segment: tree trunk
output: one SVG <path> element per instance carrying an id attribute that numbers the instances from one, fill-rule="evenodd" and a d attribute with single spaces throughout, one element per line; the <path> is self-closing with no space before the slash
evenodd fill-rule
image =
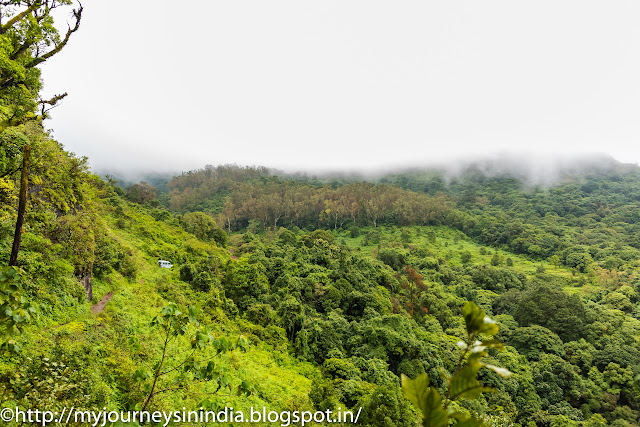
<path id="1" fill-rule="evenodd" d="M 15 266 L 17 262 L 17 258 L 21 243 L 22 227 L 24 220 L 24 216 L 26 208 L 28 184 L 28 177 L 30 162 L 30 145 L 25 145 L 23 149 L 23 162 L 21 176 L 21 183 L 19 197 L 18 215 L 17 218 L 13 243 L 9 262 L 9 266 Z"/>
<path id="2" fill-rule="evenodd" d="M 81 277 L 81 282 L 83 285 L 85 289 L 87 297 L 87 302 L 91 302 L 93 298 L 92 285 L 92 273 L 93 265 L 91 264 L 88 269 L 88 273 L 86 270 L 84 273 L 82 279 Z"/>

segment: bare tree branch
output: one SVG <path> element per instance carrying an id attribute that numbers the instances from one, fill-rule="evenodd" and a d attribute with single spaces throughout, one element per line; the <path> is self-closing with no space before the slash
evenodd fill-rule
<path id="1" fill-rule="evenodd" d="M 18 22 L 27 16 L 28 14 L 37 9 L 42 5 L 41 1 L 36 1 L 25 10 L 20 13 L 12 18 L 4 25 L 0 26 L 0 35 L 5 33 Z"/>
<path id="2" fill-rule="evenodd" d="M 25 68 L 31 68 L 36 66 L 45 61 L 52 56 L 58 53 L 67 43 L 72 34 L 78 30 L 80 25 L 81 17 L 83 11 L 83 7 L 81 3 L 79 3 L 79 8 L 73 10 L 73 14 L 76 20 L 74 27 L 69 26 L 66 34 L 64 39 L 59 43 L 49 52 L 45 54 L 40 57 L 34 59 L 25 65 Z"/>
<path id="3" fill-rule="evenodd" d="M 196 350 L 195 348 L 193 351 L 192 349 L 191 355 L 186 358 L 178 365 L 159 374 L 161 376 L 165 375 L 178 369 L 186 363 L 195 352 Z"/>
<path id="4" fill-rule="evenodd" d="M 42 106 L 41 107 L 41 115 L 43 119 L 45 117 L 47 112 L 56 107 L 58 102 L 67 96 L 68 95 L 65 91 L 65 93 L 57 95 L 56 95 L 52 98 L 48 100 L 42 100 L 42 99 L 37 103 Z M 51 107 L 47 108 L 47 106 L 48 105 Z"/>
<path id="5" fill-rule="evenodd" d="M 194 385 L 203 383 L 209 381 L 208 379 L 202 379 L 204 380 L 194 381 L 189 383 L 182 386 L 175 387 L 171 387 L 156 391 L 153 393 L 153 396 L 170 391 L 172 391 L 184 389 Z M 216 392 L 210 394 L 215 394 L 221 388 L 221 384 L 219 382 L 217 387 Z"/>

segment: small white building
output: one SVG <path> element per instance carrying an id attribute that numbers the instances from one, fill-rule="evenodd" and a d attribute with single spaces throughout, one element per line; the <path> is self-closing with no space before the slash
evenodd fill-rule
<path id="1" fill-rule="evenodd" d="M 164 260 L 158 260 L 158 263 L 159 267 L 164 268 L 172 268 L 173 264 L 171 262 Z"/>

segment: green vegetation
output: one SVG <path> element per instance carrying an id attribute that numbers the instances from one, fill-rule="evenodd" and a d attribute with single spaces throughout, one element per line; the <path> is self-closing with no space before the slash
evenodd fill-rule
<path id="1" fill-rule="evenodd" d="M 314 222 L 301 214 L 297 222 L 315 230 L 302 230 L 284 213 L 288 228 L 273 229 L 272 219 L 249 218 L 234 224 L 230 235 L 216 224 L 230 224 L 222 210 L 217 218 L 204 212 L 172 212 L 151 200 L 137 198 L 87 172 L 84 161 L 65 153 L 56 142 L 35 127 L 14 128 L 35 147 L 30 180 L 38 191 L 31 191 L 17 269 L 4 269 L 11 314 L 7 319 L 0 376 L 4 392 L 3 405 L 30 407 L 41 401 L 53 408 L 163 409 L 231 406 L 240 410 L 262 405 L 273 410 L 362 408 L 361 425 L 416 425 L 425 406 L 402 396 L 400 378 L 404 376 L 424 386 L 434 411 L 462 425 L 475 419 L 488 425 L 635 425 L 640 414 L 637 388 L 640 332 L 637 263 L 600 263 L 601 256 L 591 255 L 590 246 L 570 242 L 575 233 L 557 237 L 569 248 L 583 248 L 585 268 L 577 268 L 564 248 L 547 257 L 512 252 L 508 244 L 489 246 L 450 224 L 450 217 L 473 216 L 473 211 L 442 194 L 435 203 L 443 209 L 434 225 L 414 225 L 393 211 L 410 193 L 371 184 L 348 184 L 337 189 L 287 180 L 257 179 L 254 195 L 273 185 L 310 192 L 307 197 L 338 197 L 360 188 L 358 204 L 363 210 L 351 220 L 329 219 L 325 208 Z M 461 317 L 467 300 L 496 320 L 503 352 L 478 345 Z M 8 260 L 15 209 L 18 173 L 6 179 L 2 217 L 3 259 Z M 392 201 L 374 224 L 359 198 L 374 194 Z M 457 374 L 489 393 L 458 396 L 450 387 Z M 506 379 L 481 366 L 502 367 L 513 374 Z M 94 315 L 89 308 L 107 295 L 105 310 Z M 613 242 L 611 253 L 633 252 L 635 248 Z M 157 259 L 171 260 L 174 269 L 159 269 Z M 53 384 L 40 382 L 44 375 L 54 378 Z M 456 342 L 467 346 L 462 358 Z"/>
<path id="2" fill-rule="evenodd" d="M 419 197 L 434 214 L 425 225 L 393 210 L 414 196 L 389 185 L 351 184 L 335 187 L 261 177 L 243 181 L 256 197 L 265 197 L 270 186 L 309 192 L 301 201 L 351 195 L 362 211 L 351 219 L 327 215 L 328 206 L 312 221 L 308 210 L 295 221 L 284 212 L 282 222 L 290 228 L 274 227 L 274 216 L 253 218 L 249 208 L 231 226 L 224 209 L 214 217 L 211 212 L 172 212 L 153 199 L 139 198 L 89 173 L 83 160 L 70 155 L 37 126 L 27 125 L 10 131 L 33 146 L 32 182 L 17 268 L 4 268 L 2 282 L 5 296 L 3 353 L 0 370 L 4 406 L 32 407 L 98 409 L 164 409 L 232 406 L 238 410 L 264 406 L 272 410 L 314 410 L 361 409 L 360 425 L 417 425 L 425 405 L 402 395 L 402 375 L 425 387 L 433 411 L 459 424 L 483 422 L 488 425 L 635 425 L 640 414 L 637 386 L 640 355 L 639 284 L 633 246 L 624 246 L 620 233 L 608 253 L 629 258 L 621 264 L 607 261 L 589 245 L 572 241 L 578 234 L 557 235 L 562 244 L 549 256 L 515 253 L 508 244 L 487 246 L 481 238 L 467 235 L 451 218 L 474 218 L 475 212 L 447 195 Z M 0 222 L 2 229 L 2 260 L 8 260 L 16 209 L 18 171 L 6 175 Z M 480 333 L 481 346 L 462 316 L 467 300 L 494 319 L 500 329 Z M 374 222 L 363 197 L 390 202 Z M 459 377 L 488 393 L 459 394 L 453 386 Z M 173 269 L 159 269 L 157 259 L 171 260 Z M 506 379 L 481 366 L 497 367 L 498 373 L 513 372 Z M 241 194 L 212 197 L 231 200 Z M 578 226 L 565 225 L 567 230 L 581 230 Z M 462 358 L 458 342 L 465 343 Z"/>
<path id="3" fill-rule="evenodd" d="M 40 1 L 20 0 L 2 1 L 2 19 L 0 26 L 0 132 L 31 121 L 39 120 L 46 117 L 48 111 L 68 94 L 57 95 L 48 100 L 40 99 L 39 95 L 42 85 L 38 66 L 61 51 L 68 42 L 70 38 L 79 28 L 83 10 L 81 4 L 73 10 L 71 0 L 44 0 Z M 65 35 L 62 38 L 54 24 L 53 11 L 60 8 L 65 9 L 73 16 L 73 21 L 69 25 Z"/>
<path id="4" fill-rule="evenodd" d="M 294 358 L 287 350 L 286 338 L 270 327 L 273 344 L 258 338 L 251 323 L 241 320 L 233 301 L 224 297 L 224 290 L 220 288 L 226 263 L 232 262 L 228 251 L 216 243 L 224 231 L 207 234 L 214 224 L 213 220 L 202 222 L 206 227 L 188 232 L 190 222 L 161 209 L 133 203 L 118 195 L 117 189 L 87 172 L 83 167 L 72 177 L 68 172 L 78 166 L 78 159 L 65 153 L 55 141 L 43 136 L 34 153 L 45 153 L 52 158 L 42 169 L 34 168 L 30 180 L 48 188 L 31 193 L 17 268 L 4 268 L 1 278 L 5 301 L 3 324 L 6 330 L 0 372 L 4 406 L 58 410 L 72 406 L 85 409 L 174 409 L 231 405 L 235 408 L 248 411 L 251 406 L 265 406 L 271 409 L 312 409 L 307 391 L 317 369 Z M 2 209 L 2 255 L 4 262 L 8 259 L 12 226 L 15 219 L 15 204 L 3 203 Z M 180 280 L 180 266 L 193 265 L 201 275 L 206 267 L 210 287 L 206 292 L 196 283 Z M 170 270 L 158 268 L 158 258 L 169 259 L 177 266 Z M 91 312 L 105 296 L 108 301 L 102 312 Z M 182 313 L 178 306 L 193 306 Z M 50 191 L 60 188 L 59 193 L 52 197 Z M 30 316 L 35 307 L 37 317 Z"/>
<path id="5" fill-rule="evenodd" d="M 296 227 L 273 229 L 269 221 L 247 219 L 244 231 L 228 234 L 216 224 L 229 222 L 202 212 L 173 213 L 152 200 L 133 199 L 117 187 L 90 174 L 79 160 L 63 152 L 55 141 L 34 131 L 38 136 L 35 153 L 48 153 L 52 167 L 33 168 L 31 182 L 43 182 L 43 189 L 31 194 L 18 266 L 27 307 L 37 306 L 38 318 L 7 336 L 1 375 L 6 405 L 32 406 L 38 401 L 51 401 L 51 408 L 170 409 L 231 406 L 240 410 L 262 405 L 274 410 L 362 408 L 361 425 L 416 425 L 425 406 L 402 396 L 400 378 L 404 376 L 426 387 L 433 410 L 447 419 L 491 425 L 590 425 L 600 421 L 615 425 L 634 425 L 638 419 L 638 394 L 634 386 L 640 355 L 636 264 L 626 264 L 620 271 L 599 266 L 592 257 L 584 271 L 565 264 L 560 253 L 544 258 L 510 252 L 508 247 L 490 247 L 445 223 L 450 212 L 468 212 L 451 201 L 445 202 L 441 225 L 401 225 L 392 210 L 381 216 L 375 227 L 365 213 L 357 222 L 327 223 L 323 212 L 311 232 Z M 461 316 L 467 300 L 497 321 L 495 330 L 481 332 L 482 346 Z M 15 181 L 7 181 L 10 188 L 3 212 L 5 260 L 15 211 Z M 359 186 L 364 197 L 378 192 L 396 197 L 391 209 L 408 193 L 368 184 Z M 94 304 L 107 295 L 114 295 L 101 313 L 91 314 L 86 290 L 91 289 Z M 461 376 L 485 393 L 459 394 L 453 386 Z M 50 373 L 57 379 L 53 386 L 38 383 L 35 378 Z M 306 187 L 325 196 L 339 194 L 325 186 Z M 174 269 L 159 269 L 155 260 L 171 259 Z M 495 333 L 505 350 L 495 353 L 498 341 L 486 341 Z M 307 184 L 284 181 L 277 184 L 293 188 Z M 485 365 L 511 376 L 505 378 L 481 367 Z M 44 187 L 66 189 L 50 196 Z M 465 343 L 462 357 L 456 342 Z M 271 184 L 257 180 L 258 189 Z"/>
<path id="6" fill-rule="evenodd" d="M 440 193 L 423 195 L 416 203 L 409 184 L 404 192 L 392 186 L 393 176 L 382 185 L 347 182 L 329 184 L 290 177 L 257 177 L 237 167 L 233 179 L 224 178 L 225 190 L 211 192 L 209 212 L 230 231 L 244 229 L 228 239 L 242 265 L 241 271 L 229 271 L 221 286 L 248 319 L 264 326 L 281 325 L 297 357 L 320 365 L 324 381 L 316 380 L 311 396 L 318 409 L 357 404 L 367 409 L 367 392 L 388 383 L 384 379 L 373 380 L 363 372 L 362 360 L 379 359 L 387 369 L 384 378 L 425 374 L 444 397 L 441 372 L 454 373 L 454 351 L 448 344 L 464 338 L 458 317 L 466 299 L 474 302 L 498 321 L 506 351 L 488 356 L 515 374 L 506 380 L 479 371 L 480 382 L 498 390 L 491 394 L 456 403 L 491 424 L 500 422 L 544 425 L 609 423 L 615 425 L 633 425 L 638 422 L 638 395 L 632 383 L 639 373 L 638 251 L 634 243 L 635 217 L 622 215 L 640 207 L 634 195 L 623 188 L 638 188 L 640 171 L 614 165 L 595 174 L 574 174 L 555 186 L 532 188 L 516 178 L 466 175 L 438 186 Z M 200 170 L 179 177 L 185 195 L 216 187 L 214 178 L 204 179 Z M 627 385 L 616 388 L 599 379 L 620 368 Z M 597 192 L 585 180 L 613 190 Z M 174 187 L 169 200 L 178 200 L 182 193 Z M 573 206 L 559 216 L 568 196 Z M 395 415 L 404 413 L 401 406 L 394 406 Z M 397 426 L 403 416 L 388 422 Z M 405 184 L 417 178 L 407 174 Z M 470 198 L 465 189 L 479 193 Z"/>
<path id="7" fill-rule="evenodd" d="M 88 171 L 87 160 L 66 152 L 41 125 L 47 109 L 61 98 L 39 102 L 40 79 L 37 65 L 61 50 L 78 27 L 83 9 L 72 12 L 76 23 L 63 38 L 52 28 L 51 7 L 70 6 L 70 2 L 14 2 L 15 9 L 3 10 L 0 103 L 0 397 L 2 406 L 46 410 L 170 410 L 231 407 L 248 414 L 251 407 L 271 410 L 355 411 L 362 426 L 479 426 L 634 426 L 640 424 L 640 168 L 611 163 L 599 169 L 575 170 L 551 186 L 537 186 L 510 174 L 493 175 L 471 168 L 454 177 L 437 172 L 390 175 L 371 183 L 344 178 L 322 179 L 283 175 L 262 167 L 218 166 L 184 173 L 164 183 L 160 178 L 119 186 L 112 177 L 105 181 Z M 9 265 L 15 229 L 21 237 L 16 265 Z M 20 178 L 25 153 L 31 153 L 26 188 Z M 20 193 L 25 206 L 24 225 L 20 228 Z M 171 261 L 173 269 L 159 268 L 158 259 Z"/>
<path id="8" fill-rule="evenodd" d="M 457 399 L 475 399 L 485 392 L 495 391 L 481 385 L 477 379 L 477 373 L 482 368 L 490 369 L 505 379 L 512 375 L 510 371 L 481 361 L 487 354 L 486 349 L 503 349 L 502 343 L 496 339 L 478 340 L 481 335 L 492 337 L 498 333 L 499 328 L 494 321 L 485 316 L 485 312 L 477 307 L 474 303 L 470 302 L 463 307 L 463 312 L 467 335 L 466 342 L 460 340 L 459 345 L 462 351 L 454 374 L 447 379 L 447 392 L 444 402 L 437 388 L 429 386 L 430 381 L 428 376 L 424 373 L 412 380 L 402 374 L 402 387 L 404 395 L 416 405 L 422 413 L 423 425 L 431 427 L 448 426 L 451 419 L 457 420 L 456 426 L 483 426 L 483 421 L 462 412 L 448 409 Z"/>

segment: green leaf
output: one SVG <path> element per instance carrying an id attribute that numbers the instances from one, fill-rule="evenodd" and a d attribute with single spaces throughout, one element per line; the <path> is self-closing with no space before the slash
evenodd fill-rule
<path id="1" fill-rule="evenodd" d="M 423 373 L 412 380 L 403 374 L 401 376 L 402 389 L 404 396 L 414 404 L 423 413 L 423 426 L 428 427 L 444 427 L 448 425 L 449 417 L 446 410 L 442 409 L 442 399 L 439 392 L 435 388 L 429 387 L 429 379 L 427 375 Z"/>
<path id="2" fill-rule="evenodd" d="M 490 339 L 492 340 L 488 340 L 482 341 L 481 345 L 487 348 L 491 348 L 499 350 L 501 350 L 504 348 L 504 344 L 500 341 L 496 339 Z"/>
<path id="3" fill-rule="evenodd" d="M 469 335 L 473 335 L 479 333 L 484 324 L 485 312 L 478 307 L 475 303 L 471 302 L 467 302 L 464 306 L 462 311 L 465 322 L 467 332 Z"/>
<path id="4" fill-rule="evenodd" d="M 474 360 L 470 357 L 465 366 L 453 376 L 450 383 L 451 389 L 451 396 L 452 400 L 460 398 L 474 399 L 484 392 L 492 391 L 492 388 L 483 387 L 477 380 L 476 375 L 482 364 Z"/>
<path id="5" fill-rule="evenodd" d="M 231 382 L 231 378 L 228 374 L 224 374 L 220 379 L 220 382 L 223 387 L 228 386 Z"/>
<path id="6" fill-rule="evenodd" d="M 484 425 L 484 422 L 481 420 L 473 417 L 463 421 L 459 421 L 455 426 L 456 427 L 479 427 Z"/>
<path id="7" fill-rule="evenodd" d="M 252 394 L 253 390 L 253 386 L 250 382 L 246 380 L 242 380 L 241 384 L 238 387 L 237 394 L 238 396 L 243 395 L 244 395 L 248 396 Z"/>
<path id="8" fill-rule="evenodd" d="M 450 374 L 446 371 L 443 367 L 439 366 L 438 369 L 439 376 L 444 380 L 448 380 Z"/>
<path id="9" fill-rule="evenodd" d="M 431 386 L 425 400 L 425 405 L 426 411 L 423 411 L 423 427 L 444 427 L 449 425 L 449 416 L 446 410 L 442 409 L 442 399 L 439 392 Z"/>
<path id="10" fill-rule="evenodd" d="M 218 410 L 219 406 L 217 402 L 209 400 L 210 399 L 205 399 L 197 405 L 197 407 L 201 407 L 205 409 L 205 410 L 216 411 Z"/>
<path id="11" fill-rule="evenodd" d="M 484 334 L 492 336 L 499 332 L 499 328 L 495 321 L 486 316 L 484 310 L 480 309 L 474 302 L 467 302 L 462 310 L 465 321 L 467 333 L 470 335 Z"/>
<path id="12" fill-rule="evenodd" d="M 478 332 L 481 333 L 492 336 L 498 333 L 499 331 L 499 326 L 496 324 L 497 323 L 488 317 L 486 315 L 483 319 L 483 325 L 479 328 Z"/>
<path id="13" fill-rule="evenodd" d="M 459 426 L 466 427 L 479 427 L 485 425 L 483 421 L 464 413 L 458 411 L 450 410 L 449 414 L 451 418 L 457 419 L 457 424 L 453 424 L 457 427 Z"/>
<path id="14" fill-rule="evenodd" d="M 401 373 L 401 384 L 403 395 L 415 405 L 419 409 L 424 413 L 425 409 L 424 405 L 429 388 L 430 381 L 427 375 L 424 373 L 419 375 L 413 380 Z"/>
<path id="15" fill-rule="evenodd" d="M 132 336 L 134 337 L 130 337 L 128 341 L 129 345 L 136 351 L 139 351 L 141 347 L 138 337 Z"/>
<path id="16" fill-rule="evenodd" d="M 238 339 L 237 346 L 237 347 L 241 349 L 241 351 L 246 352 L 249 344 L 247 340 L 244 336 L 241 335 Z"/>

